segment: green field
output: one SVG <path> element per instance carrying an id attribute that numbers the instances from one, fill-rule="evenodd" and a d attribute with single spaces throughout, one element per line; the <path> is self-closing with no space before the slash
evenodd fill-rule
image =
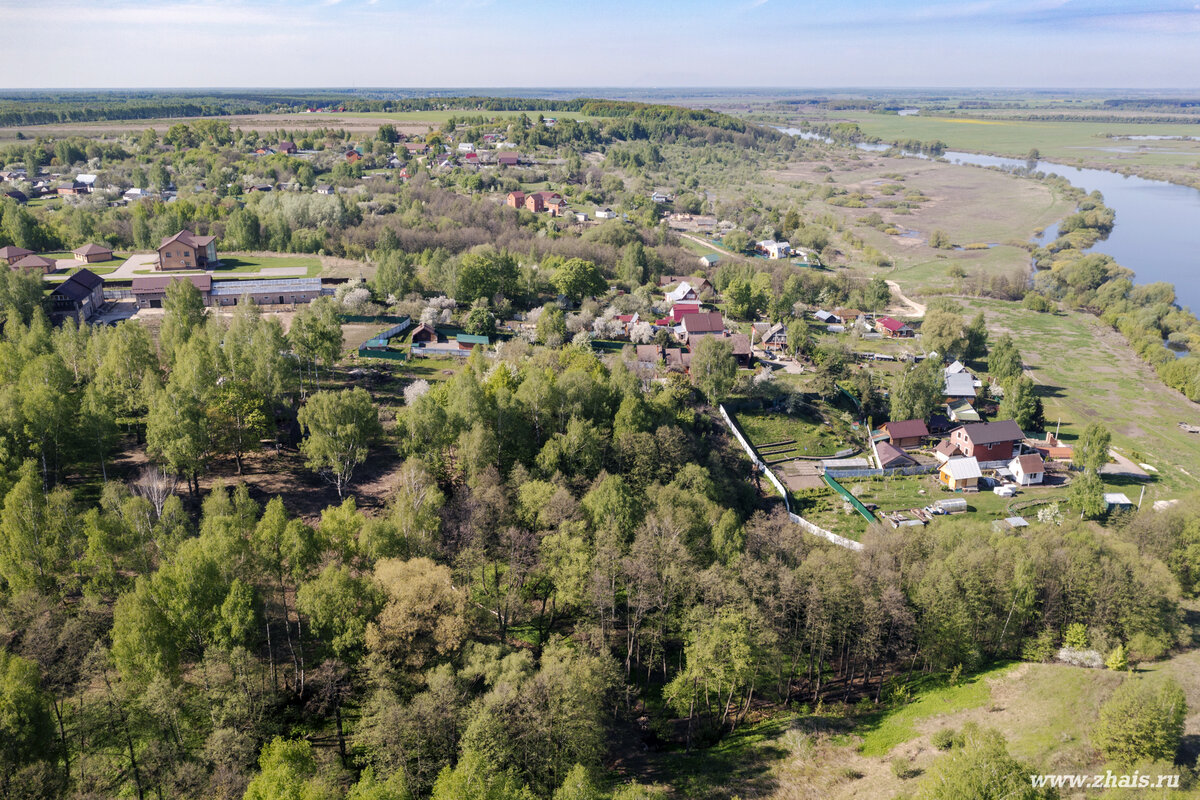
<path id="1" fill-rule="evenodd" d="M 1053 314 L 1030 313 L 1018 304 L 992 300 L 975 299 L 963 301 L 967 314 L 984 311 L 992 339 L 1011 332 L 1044 402 L 1048 426 L 1062 421 L 1061 438 L 1069 443 L 1077 437 L 1088 423 L 1098 421 L 1112 430 L 1114 447 L 1134 460 L 1157 468 L 1156 480 L 1147 487 L 1147 499 L 1159 499 L 1184 490 L 1195 490 L 1200 482 L 1200 435 L 1183 433 L 1176 424 L 1182 421 L 1195 423 L 1199 416 L 1196 405 L 1163 384 L 1151 369 L 1131 350 L 1124 338 L 1089 315 L 1077 312 Z"/>
<path id="2" fill-rule="evenodd" d="M 1172 174 L 1182 182 L 1200 181 L 1200 141 L 1135 141 L 1112 139 L 1111 136 L 1151 135 L 1200 137 L 1200 126 L 1184 124 L 1120 122 L 1009 120 L 980 117 L 953 117 L 901 116 L 865 113 L 838 113 L 820 121 L 847 121 L 857 123 L 864 134 L 890 142 L 914 139 L 924 141 L 940 140 L 953 149 L 1023 158 L 1033 149 L 1037 149 L 1042 158 L 1069 164 L 1085 164 L 1114 169 L 1133 168 L 1141 174 Z"/>
<path id="3" fill-rule="evenodd" d="M 847 446 L 831 427 L 814 415 L 800 415 L 792 416 L 781 412 L 745 411 L 737 413 L 735 419 L 756 449 L 766 445 L 789 440 L 795 440 L 794 444 L 785 448 L 769 448 L 775 452 L 759 454 L 766 462 L 787 456 L 831 456 Z"/>
<path id="4" fill-rule="evenodd" d="M 307 270 L 305 277 L 317 277 L 321 272 L 321 262 L 316 256 L 272 256 L 258 257 L 238 256 L 228 257 L 221 257 L 221 265 L 213 270 L 215 279 L 219 279 L 226 273 L 260 273 L 263 269 L 280 268 L 296 269 L 303 268 Z"/>
<path id="5" fill-rule="evenodd" d="M 1008 507 L 1013 502 L 1021 503 L 1036 499 L 1065 500 L 1066 488 L 1036 488 L 1024 489 L 1014 498 L 1003 498 L 984 488 L 975 493 L 954 493 L 942 487 L 935 473 L 927 475 L 907 476 L 890 476 L 878 478 L 850 478 L 842 480 L 842 484 L 864 503 L 876 503 L 883 512 L 904 511 L 913 508 L 922 508 L 940 499 L 960 497 L 967 501 L 969 511 L 990 519 L 997 519 L 1009 516 Z"/>
<path id="6" fill-rule="evenodd" d="M 547 118 L 558 119 L 592 120 L 598 117 L 572 111 L 529 110 L 525 111 L 501 111 L 458 109 L 393 112 L 334 112 L 281 114 L 269 116 L 279 118 L 282 123 L 295 119 L 312 120 L 363 119 L 409 123 L 428 122 L 440 125 L 453 117 L 458 119 L 481 116 L 487 119 L 517 119 L 523 112 L 533 121 L 540 114 Z"/>

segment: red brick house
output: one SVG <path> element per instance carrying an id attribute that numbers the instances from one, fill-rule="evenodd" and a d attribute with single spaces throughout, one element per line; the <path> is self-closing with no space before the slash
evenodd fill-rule
<path id="1" fill-rule="evenodd" d="M 364 156 L 356 150 L 350 150 L 345 153 L 345 157 L 347 162 L 352 164 L 357 163 Z"/>
<path id="2" fill-rule="evenodd" d="M 506 205 L 513 208 L 517 209 L 525 207 L 526 195 L 520 191 L 513 191 L 508 194 L 506 200 Z"/>
<path id="3" fill-rule="evenodd" d="M 951 432 L 949 441 L 956 446 L 966 457 L 973 457 L 982 462 L 1003 461 L 1007 462 L 1015 456 L 1024 435 L 1014 420 L 1005 420 L 991 423 L 977 423 L 963 426 Z"/>

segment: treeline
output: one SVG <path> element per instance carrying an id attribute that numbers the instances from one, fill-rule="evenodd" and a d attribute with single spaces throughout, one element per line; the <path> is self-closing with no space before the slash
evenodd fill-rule
<path id="1" fill-rule="evenodd" d="M 1200 322 L 1193 313 L 1177 307 L 1174 287 L 1164 282 L 1134 285 L 1132 271 L 1119 265 L 1108 255 L 1082 252 L 1110 232 L 1115 220 L 1115 213 L 1104 204 L 1100 192 L 1093 192 L 1080 200 L 1077 210 L 1060 224 L 1060 237 L 1054 242 L 1033 252 L 1038 269 L 1033 282 L 1037 294 L 1095 314 L 1126 337 L 1139 356 L 1153 366 L 1164 383 L 1193 400 L 1200 400 L 1200 344 Z M 1186 357 L 1179 358 L 1163 344 L 1168 343 L 1190 351 Z"/>

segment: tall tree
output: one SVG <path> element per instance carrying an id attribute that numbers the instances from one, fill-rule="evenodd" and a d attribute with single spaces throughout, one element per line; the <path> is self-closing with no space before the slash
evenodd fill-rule
<path id="1" fill-rule="evenodd" d="M 693 352 L 690 370 L 693 382 L 712 404 L 717 404 L 727 396 L 734 384 L 737 374 L 737 363 L 733 354 L 732 345 L 724 338 L 709 335 L 701 337 Z"/>
<path id="2" fill-rule="evenodd" d="M 298 415 L 299 422 L 305 437 L 301 444 L 301 451 L 306 457 L 308 466 L 326 476 L 335 486 L 341 498 L 356 468 L 366 459 L 370 445 L 383 434 L 378 412 L 366 391 L 360 387 L 339 391 L 322 391 L 310 396 Z"/>

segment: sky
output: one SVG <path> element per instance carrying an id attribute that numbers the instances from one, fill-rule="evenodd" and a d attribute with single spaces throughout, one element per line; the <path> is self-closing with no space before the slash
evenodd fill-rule
<path id="1" fill-rule="evenodd" d="M 413 0 L 0 0 L 0 25 L 9 44 L 0 67 L 0 88 L 401 87 L 752 87 L 825 88 L 847 87 L 1192 88 L 1200 87 L 1200 0 L 1039 0 L 936 2 L 869 0 Z"/>

